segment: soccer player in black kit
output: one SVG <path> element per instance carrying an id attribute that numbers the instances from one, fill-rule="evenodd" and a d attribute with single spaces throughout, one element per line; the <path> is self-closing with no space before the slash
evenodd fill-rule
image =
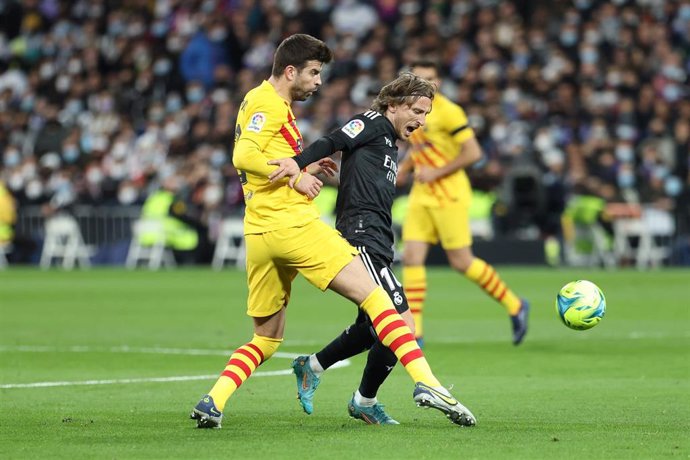
<path id="1" fill-rule="evenodd" d="M 372 104 L 372 110 L 356 115 L 342 127 L 316 141 L 297 156 L 268 162 L 280 166 L 268 177 L 273 181 L 291 175 L 290 185 L 299 180 L 301 170 L 310 164 L 342 150 L 340 182 L 336 207 L 336 227 L 347 240 L 358 249 L 371 277 L 387 291 L 397 310 L 412 329 L 414 324 L 402 286 L 391 270 L 393 259 L 393 236 L 391 210 L 394 198 L 398 156 L 396 140 L 407 140 L 412 132 L 423 125 L 434 95 L 435 87 L 425 80 L 406 72 L 382 89 Z M 376 398 L 377 391 L 397 363 L 396 355 L 378 340 L 371 323 L 366 314 L 360 311 L 356 321 L 319 352 L 308 356 L 301 356 L 292 361 L 297 380 L 298 397 L 305 412 L 310 415 L 313 411 L 313 395 L 320 381 L 320 374 L 335 363 L 370 349 L 360 385 L 348 405 L 349 415 L 370 424 L 399 424 L 388 415 Z M 463 425 L 475 425 L 474 416 L 463 406 L 466 416 L 459 416 L 456 409 L 441 398 L 427 398 L 425 394 L 414 394 L 417 405 L 432 407 L 441 410 L 455 423 Z"/>

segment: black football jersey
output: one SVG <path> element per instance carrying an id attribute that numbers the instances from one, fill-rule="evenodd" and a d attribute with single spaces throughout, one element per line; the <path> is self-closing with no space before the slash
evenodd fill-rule
<path id="1" fill-rule="evenodd" d="M 370 110 L 355 116 L 339 130 L 329 134 L 333 138 L 337 137 L 338 143 L 346 145 L 342 153 L 339 191 L 336 206 L 336 227 L 349 242 L 355 246 L 364 246 L 393 261 L 393 236 L 391 210 L 396 191 L 396 185 L 398 153 L 396 143 L 397 135 L 391 122 L 383 114 Z"/>

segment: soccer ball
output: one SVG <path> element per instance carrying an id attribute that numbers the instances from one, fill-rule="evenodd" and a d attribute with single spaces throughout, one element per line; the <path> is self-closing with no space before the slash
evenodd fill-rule
<path id="1" fill-rule="evenodd" d="M 601 320 L 605 314 L 606 308 L 606 301 L 604 295 L 597 285 L 587 280 L 577 280 L 569 283 L 562 287 L 557 296 L 555 305 L 558 315 L 565 325 L 572 329 L 579 330 L 587 330 L 597 325 Z"/>

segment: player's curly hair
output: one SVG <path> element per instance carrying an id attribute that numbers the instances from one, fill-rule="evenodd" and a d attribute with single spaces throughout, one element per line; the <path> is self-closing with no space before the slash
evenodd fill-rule
<path id="1" fill-rule="evenodd" d="M 292 65 L 300 71 L 305 67 L 308 61 L 317 61 L 327 65 L 333 58 L 333 53 L 324 42 L 309 35 L 305 34 L 294 34 L 282 41 L 275 52 L 272 70 L 272 76 L 279 77 L 287 66 Z"/>
<path id="2" fill-rule="evenodd" d="M 410 72 L 405 71 L 401 73 L 396 79 L 386 85 L 382 88 L 373 102 L 371 108 L 380 113 L 385 113 L 389 106 L 396 106 L 405 104 L 410 106 L 416 102 L 420 97 L 427 97 L 433 100 L 435 92 L 435 86 L 426 80 L 418 77 Z"/>

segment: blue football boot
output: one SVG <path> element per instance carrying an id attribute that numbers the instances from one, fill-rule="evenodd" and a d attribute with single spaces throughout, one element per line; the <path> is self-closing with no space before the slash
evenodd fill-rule
<path id="1" fill-rule="evenodd" d="M 361 406 L 356 403 L 353 396 L 348 405 L 348 412 L 351 417 L 362 420 L 367 424 L 382 425 L 400 425 L 397 421 L 392 418 L 386 413 L 382 404 L 377 403 L 372 406 Z"/>
<path id="2" fill-rule="evenodd" d="M 521 304 L 520 309 L 516 315 L 510 316 L 512 326 L 513 338 L 513 344 L 517 346 L 523 341 L 528 329 L 528 320 L 530 305 L 528 301 L 524 299 L 521 299 Z"/>
<path id="3" fill-rule="evenodd" d="M 217 409 L 212 397 L 208 395 L 205 395 L 194 408 L 190 415 L 191 419 L 197 420 L 197 428 L 221 428 L 221 424 L 223 415 L 221 411 Z"/>
<path id="4" fill-rule="evenodd" d="M 292 367 L 296 378 L 298 399 L 305 413 L 309 414 L 313 414 L 313 401 L 314 393 L 320 382 L 320 378 L 313 372 L 309 364 L 309 356 L 299 356 L 293 360 Z"/>

